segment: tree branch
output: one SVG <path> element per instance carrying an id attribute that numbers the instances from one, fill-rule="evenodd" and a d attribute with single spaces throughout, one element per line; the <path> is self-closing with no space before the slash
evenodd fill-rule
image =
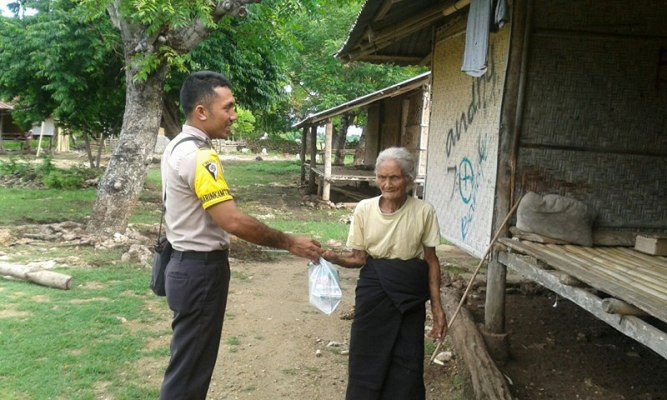
<path id="1" fill-rule="evenodd" d="M 202 41 L 203 41 L 210 32 L 210 29 L 200 20 L 195 20 L 190 26 L 174 32 L 169 36 L 169 45 L 178 52 L 185 53 L 190 51 Z M 226 0 L 218 2 L 212 14 L 213 21 L 217 23 L 225 16 L 236 17 L 243 17 L 247 15 L 246 4 L 261 3 L 261 0 Z"/>
<path id="2" fill-rule="evenodd" d="M 213 14 L 213 18 L 217 23 L 223 16 L 241 17 L 245 17 L 247 14 L 247 9 L 244 7 L 248 4 L 256 3 L 260 3 L 262 0 L 225 0 L 218 3 Z"/>

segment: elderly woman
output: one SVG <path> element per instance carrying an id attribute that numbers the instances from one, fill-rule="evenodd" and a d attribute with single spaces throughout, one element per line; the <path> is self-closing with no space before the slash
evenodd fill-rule
<path id="1" fill-rule="evenodd" d="M 405 400 L 426 398 L 423 378 L 425 303 L 429 298 L 434 322 L 429 335 L 442 340 L 446 332 L 446 320 L 440 297 L 440 265 L 435 249 L 440 239 L 439 229 L 434 209 L 431 205 L 407 194 L 414 183 L 415 169 L 413 158 L 405 148 L 392 147 L 380 152 L 375 169 L 377 185 L 381 192 L 381 196 L 361 201 L 355 209 L 346 246 L 352 250 L 341 255 L 327 250 L 322 257 L 345 268 L 361 268 L 356 290 L 354 319 L 351 330 L 347 400 L 399 399 Z"/>

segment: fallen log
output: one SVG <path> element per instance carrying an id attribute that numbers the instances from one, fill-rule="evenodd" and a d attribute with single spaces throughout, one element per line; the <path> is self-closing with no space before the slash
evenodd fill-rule
<path id="1" fill-rule="evenodd" d="M 511 392 L 505 378 L 488 353 L 484 340 L 475 323 L 469 311 L 462 306 L 459 310 L 457 322 L 451 326 L 447 334 L 456 352 L 461 358 L 468 370 L 476 399 L 507 400 L 512 400 Z M 455 288 L 443 287 L 441 299 L 448 318 L 452 318 L 460 302 L 460 296 Z"/>
<path id="2" fill-rule="evenodd" d="M 0 276 L 9 276 L 18 279 L 35 283 L 43 286 L 65 290 L 69 290 L 71 287 L 72 277 L 67 275 L 52 271 L 46 270 L 24 265 L 13 264 L 2 262 L 0 265 Z"/>

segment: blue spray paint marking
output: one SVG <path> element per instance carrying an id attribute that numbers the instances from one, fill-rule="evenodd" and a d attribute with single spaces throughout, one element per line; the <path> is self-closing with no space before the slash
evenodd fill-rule
<path id="1" fill-rule="evenodd" d="M 468 158 L 464 157 L 461 162 L 459 166 L 458 174 L 458 180 L 459 190 L 462 200 L 465 205 L 469 203 L 473 194 L 475 183 L 474 174 L 474 170 L 472 164 Z"/>
<path id="2" fill-rule="evenodd" d="M 462 200 L 468 207 L 466 214 L 461 219 L 461 237 L 464 242 L 469 234 L 471 229 L 475 214 L 477 200 L 477 196 L 483 180 L 483 171 L 482 166 L 488 157 L 488 138 L 485 134 L 483 138 L 478 138 L 477 149 L 478 161 L 474 168 L 472 162 L 465 156 L 459 165 L 459 169 L 457 175 L 460 195 Z"/>

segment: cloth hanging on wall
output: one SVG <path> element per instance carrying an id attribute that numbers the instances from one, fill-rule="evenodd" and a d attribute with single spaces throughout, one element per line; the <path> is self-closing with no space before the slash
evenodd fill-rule
<path id="1" fill-rule="evenodd" d="M 471 0 L 468 17 L 466 31 L 466 38 L 462 71 L 473 77 L 480 77 L 487 71 L 487 63 L 490 32 L 499 30 L 505 23 L 509 21 L 509 14 L 506 0 Z"/>

